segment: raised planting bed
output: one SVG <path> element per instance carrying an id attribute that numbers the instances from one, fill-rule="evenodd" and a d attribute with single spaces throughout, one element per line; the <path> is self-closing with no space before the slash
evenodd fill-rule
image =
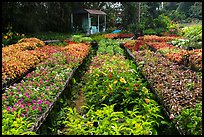
<path id="1" fill-rule="evenodd" d="M 6 87 L 8 87 L 12 84 L 18 82 L 22 77 L 30 72 L 36 68 L 37 64 L 44 61 L 46 59 L 52 54 L 60 51 L 61 50 L 60 47 L 48 46 L 43 45 L 43 46 L 38 47 L 37 45 L 40 43 L 42 43 L 42 41 L 38 40 L 40 41 L 39 43 L 35 43 L 31 41 L 30 43 L 28 42 L 24 42 L 11 45 L 2 49 L 2 90 L 5 90 Z M 28 39 L 28 40 L 32 40 L 32 39 Z M 33 38 L 35 40 L 37 39 Z"/>
<path id="2" fill-rule="evenodd" d="M 53 106 L 55 102 L 59 97 L 59 96 L 63 91 L 72 76 L 78 65 L 82 63 L 84 58 L 86 57 L 90 49 L 90 45 L 85 44 L 81 43 L 82 44 L 78 44 L 66 47 L 60 52 L 51 55 L 45 62 L 38 64 L 36 70 L 30 73 L 19 83 L 9 87 L 2 95 L 2 134 L 34 134 L 39 127 L 45 119 L 50 111 L 51 111 Z M 6 123 L 9 121 L 10 124 Z"/>
<path id="3" fill-rule="evenodd" d="M 202 71 L 202 49 L 190 50 L 191 51 L 175 47 L 166 43 L 167 42 L 150 42 L 146 43 L 151 47 L 150 49 L 154 51 L 157 51 L 165 55 L 170 60 L 175 62 L 179 64 L 180 65 L 182 65 L 191 69 L 194 71 Z"/>
<path id="4" fill-rule="evenodd" d="M 185 123 L 186 124 L 192 124 L 191 121 L 187 121 L 187 123 L 183 122 L 184 121 L 179 121 L 176 117 L 180 116 L 181 112 L 181 111 L 185 110 L 189 108 L 193 108 L 199 103 L 202 101 L 202 86 L 201 88 L 202 83 L 201 80 L 198 75 L 190 70 L 183 70 L 176 64 L 168 60 L 160 54 L 152 52 L 148 50 L 142 50 L 144 51 L 134 52 L 132 54 L 128 51 L 130 54 L 136 61 L 141 68 L 142 72 L 146 77 L 149 82 L 152 86 L 160 101 L 164 106 L 169 116 L 173 121 L 174 118 L 178 120 L 176 120 L 174 122 L 181 133 L 182 134 L 193 134 L 193 131 L 189 131 L 189 129 L 186 129 L 180 128 L 184 125 L 179 125 L 179 123 L 181 124 Z M 197 123 L 196 127 L 200 130 L 200 125 Z M 195 114 L 198 115 L 197 111 Z"/>

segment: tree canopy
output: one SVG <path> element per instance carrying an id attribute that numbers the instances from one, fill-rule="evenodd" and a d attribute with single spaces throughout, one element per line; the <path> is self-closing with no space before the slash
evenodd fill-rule
<path id="1" fill-rule="evenodd" d="M 107 13 L 107 27 L 115 27 L 117 18 L 121 18 L 121 25 L 126 28 L 132 24 L 138 24 L 140 19 L 140 24 L 143 24 L 143 26 L 153 27 L 154 25 L 152 21 L 156 18 L 162 13 L 166 15 L 173 20 L 183 20 L 186 18 L 193 18 L 202 19 L 202 2 L 163 2 L 163 8 L 161 8 L 161 2 L 2 2 L 2 24 L 3 32 L 7 31 L 8 26 L 12 26 L 12 29 L 19 32 L 31 32 L 29 33 L 38 32 L 45 32 L 49 31 L 58 32 L 71 32 L 70 17 L 72 11 L 78 9 L 85 8 L 102 10 Z"/>

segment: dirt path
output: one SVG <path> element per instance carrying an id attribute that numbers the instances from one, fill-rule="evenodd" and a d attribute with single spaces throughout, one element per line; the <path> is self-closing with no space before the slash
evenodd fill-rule
<path id="1" fill-rule="evenodd" d="M 81 108 L 80 107 L 84 105 L 86 100 L 84 93 L 81 91 L 79 91 L 78 97 L 75 101 L 75 106 L 78 112 L 81 113 Z"/>

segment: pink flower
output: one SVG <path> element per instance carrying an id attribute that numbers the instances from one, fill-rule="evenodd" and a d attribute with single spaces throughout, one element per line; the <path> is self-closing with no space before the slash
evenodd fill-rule
<path id="1" fill-rule="evenodd" d="M 32 103 L 27 103 L 27 106 L 30 106 L 31 104 Z"/>
<path id="2" fill-rule="evenodd" d="M 32 100 L 32 103 L 35 103 L 35 100 Z"/>
<path id="3" fill-rule="evenodd" d="M 11 109 L 10 105 L 8 108 L 7 106 L 7 111 L 10 111 L 10 107 Z"/>
<path id="4" fill-rule="evenodd" d="M 171 121 L 172 120 L 174 119 L 174 115 L 172 114 L 171 113 L 169 117 Z"/>
<path id="5" fill-rule="evenodd" d="M 39 106 L 38 105 L 38 110 L 41 111 L 43 109 Z"/>
<path id="6" fill-rule="evenodd" d="M 34 106 L 33 105 L 32 110 L 35 110 L 36 108 L 36 106 Z"/>
<path id="7" fill-rule="evenodd" d="M 16 110 L 13 106 L 12 111 L 13 112 Z"/>
<path id="8" fill-rule="evenodd" d="M 44 83 L 42 82 L 44 81 L 40 80 L 40 84 Z"/>
<path id="9" fill-rule="evenodd" d="M 26 115 L 22 113 L 21 112 L 21 116 L 24 117 Z"/>
<path id="10" fill-rule="evenodd" d="M 38 103 L 38 104 L 42 104 L 42 100 L 41 99 Z"/>
<path id="11" fill-rule="evenodd" d="M 20 108 L 24 108 L 24 105 L 22 104 L 21 103 Z"/>
<path id="12" fill-rule="evenodd" d="M 27 107 L 25 110 L 27 114 L 29 110 L 28 109 Z"/>
<path id="13" fill-rule="evenodd" d="M 49 105 L 51 103 L 48 101 L 46 101 L 43 103 Z"/>

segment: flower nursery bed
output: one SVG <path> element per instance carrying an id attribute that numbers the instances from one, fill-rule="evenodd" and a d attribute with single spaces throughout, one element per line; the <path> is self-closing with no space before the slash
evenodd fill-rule
<path id="1" fill-rule="evenodd" d="M 132 51 L 137 51 L 144 48 L 149 49 L 155 52 L 157 51 L 161 53 L 168 58 L 168 59 L 181 65 L 184 67 L 190 68 L 191 70 L 199 72 L 200 71 L 202 71 L 202 49 L 188 50 L 182 49 L 167 43 L 168 42 L 179 38 L 181 37 L 170 37 L 164 36 L 160 37 L 155 35 L 146 35 L 148 36 L 143 36 L 139 37 L 135 40 L 132 40 L 126 41 L 124 46 L 128 48 Z M 146 46 L 147 44 L 148 46 L 148 47 Z"/>
<path id="2" fill-rule="evenodd" d="M 197 75 L 196 73 L 190 70 L 181 70 L 179 66 L 176 64 L 167 60 L 160 54 L 152 52 L 148 50 L 144 50 L 136 52 L 133 52 L 133 55 L 126 47 L 126 49 L 128 53 L 138 64 L 141 68 L 142 72 L 152 86 L 153 91 L 156 93 L 159 100 L 166 110 L 167 113 L 173 120 L 175 116 L 175 118 L 174 122 L 177 128 L 181 133 L 182 134 L 191 134 L 191 132 L 194 132 L 187 129 L 191 126 L 185 127 L 186 126 L 181 124 L 184 124 L 191 125 L 193 122 L 193 120 L 189 121 L 186 121 L 183 119 L 179 121 L 176 117 L 180 117 L 181 113 L 183 114 L 182 110 L 187 110 L 190 108 L 195 108 L 196 106 L 198 104 L 202 102 L 202 91 L 201 93 L 202 87 L 201 80 Z M 199 115 L 199 111 L 198 113 L 196 109 L 194 110 L 194 114 L 198 116 L 198 121 L 197 122 L 195 122 L 200 124 Z M 202 125 L 198 125 L 194 124 L 199 127 L 197 129 L 200 133 L 200 126 Z"/>
<path id="3" fill-rule="evenodd" d="M 36 69 L 30 73 L 26 75 L 21 82 L 9 87 L 2 95 L 2 134 L 34 134 L 39 127 L 45 119 L 50 111 L 51 111 L 53 106 L 55 102 L 63 91 L 67 84 L 70 80 L 78 66 L 83 62 L 83 60 L 87 55 L 91 46 L 86 44 L 80 43 L 74 44 L 64 47 L 63 51 L 52 54 L 47 60 L 38 64 Z"/>
<path id="4" fill-rule="evenodd" d="M 198 49 L 192 50 L 189 51 L 184 49 L 178 48 L 169 44 L 168 44 L 165 42 L 150 42 L 146 43 L 152 48 L 149 48 L 156 52 L 157 51 L 166 56 L 168 59 L 177 63 L 180 65 L 186 66 L 187 67 L 194 71 L 202 71 L 202 49 Z"/>
<path id="5" fill-rule="evenodd" d="M 61 49 L 58 47 L 50 46 L 46 46 L 43 42 L 38 39 L 34 38 L 25 38 L 21 40 L 20 39 L 19 43 L 15 44 L 5 47 L 2 48 L 2 57 L 3 55 L 2 62 L 2 88 L 4 89 L 14 83 L 18 82 L 22 77 L 30 72 L 34 69 L 36 68 L 37 64 L 44 61 L 46 59 L 52 54 L 60 51 Z M 27 39 L 27 43 L 26 41 Z"/>
<path id="6" fill-rule="evenodd" d="M 77 101 L 72 101 L 77 105 L 73 107 L 65 106 L 56 114 L 56 120 L 53 121 L 54 126 L 49 128 L 56 132 L 54 134 L 67 135 L 115 135 L 145 135 L 158 134 L 157 127 L 161 130 L 166 130 L 163 128 L 168 123 L 161 113 L 161 108 L 155 100 L 154 94 L 147 88 L 147 84 L 133 61 L 126 59 L 124 55 L 124 50 L 119 47 L 119 43 L 114 40 L 103 40 L 99 42 L 97 54 L 92 60 L 87 72 L 82 77 L 80 82 L 75 83 L 72 88 L 73 95 L 79 94 L 83 93 L 85 99 L 79 107 Z M 171 134 L 177 134 L 175 132 Z"/>

